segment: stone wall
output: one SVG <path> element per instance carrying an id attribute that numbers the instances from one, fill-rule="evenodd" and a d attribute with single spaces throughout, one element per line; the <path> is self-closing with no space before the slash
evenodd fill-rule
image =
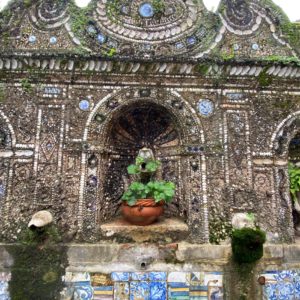
<path id="1" fill-rule="evenodd" d="M 2 123 L 1 132 L 3 137 L 1 146 L 2 174 L 2 196 L 1 207 L 3 235 L 12 241 L 18 232 L 36 210 L 49 209 L 54 215 L 56 221 L 66 234 L 68 239 L 73 238 L 95 241 L 101 238 L 100 225 L 117 217 L 121 196 L 127 181 L 126 167 L 136 155 L 144 132 L 150 132 L 144 138 L 155 151 L 155 155 L 163 162 L 160 176 L 177 183 L 177 195 L 173 205 L 167 209 L 167 216 L 179 217 L 188 224 L 191 240 L 207 243 L 209 237 L 209 225 L 219 218 L 229 223 L 235 212 L 252 212 L 256 215 L 259 225 L 275 239 L 293 241 L 293 230 L 287 171 L 288 143 L 298 130 L 299 88 L 293 79 L 274 78 L 268 87 L 258 88 L 259 78 L 228 77 L 228 83 L 215 83 L 216 78 L 186 77 L 146 76 L 152 85 L 145 85 L 145 78 L 141 76 L 122 76 L 122 84 L 118 84 L 120 75 L 114 74 L 77 74 L 71 79 L 61 72 L 58 78 L 50 71 L 43 79 L 32 80 L 26 85 L 21 75 L 11 78 L 8 71 L 3 90 L 1 109 Z M 152 115 L 142 128 L 134 114 L 142 115 L 151 110 Z"/>

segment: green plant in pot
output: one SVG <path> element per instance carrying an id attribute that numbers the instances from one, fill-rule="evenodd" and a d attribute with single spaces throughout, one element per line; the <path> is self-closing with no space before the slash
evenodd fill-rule
<path id="1" fill-rule="evenodd" d="M 129 175 L 134 176 L 137 180 L 132 182 L 122 197 L 123 202 L 122 211 L 124 218 L 131 223 L 137 225 L 149 225 L 153 223 L 163 214 L 164 208 L 164 204 L 171 202 L 175 194 L 175 184 L 171 182 L 159 181 L 154 180 L 154 176 L 157 170 L 160 166 L 160 162 L 154 159 L 153 153 L 150 149 L 144 148 L 139 151 L 139 155 L 136 159 L 135 164 L 128 166 L 127 170 Z"/>

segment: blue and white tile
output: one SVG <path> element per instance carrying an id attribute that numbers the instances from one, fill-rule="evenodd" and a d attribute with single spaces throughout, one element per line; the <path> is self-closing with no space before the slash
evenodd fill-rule
<path id="1" fill-rule="evenodd" d="M 73 298 L 75 300 L 91 300 L 93 299 L 93 295 L 94 291 L 92 287 L 93 286 L 88 285 L 84 285 L 78 284 L 75 285 L 75 290 Z"/>
<path id="2" fill-rule="evenodd" d="M 11 273 L 5 272 L 0 272 L 0 300 L 10 300 L 9 291 L 9 282 L 11 279 Z"/>
<path id="3" fill-rule="evenodd" d="M 218 272 L 208 272 L 204 274 L 204 285 L 210 287 L 212 286 L 219 287 L 223 286 L 223 277 L 222 273 Z"/>
<path id="4" fill-rule="evenodd" d="M 168 299 L 175 300 L 180 299 L 182 300 L 189 299 L 189 286 L 182 282 L 169 282 L 168 285 Z"/>
<path id="5" fill-rule="evenodd" d="M 90 274 L 91 273 L 85 272 L 79 273 L 66 272 L 65 276 L 63 276 L 63 281 L 67 283 L 70 282 L 90 282 L 91 279 Z"/>
<path id="6" fill-rule="evenodd" d="M 187 285 L 191 284 L 190 283 L 191 273 L 185 272 L 170 272 L 168 275 L 168 282 L 170 282 L 185 283 Z"/>
<path id="7" fill-rule="evenodd" d="M 166 281 L 167 279 L 167 273 L 165 272 L 150 272 L 149 275 L 149 280 L 152 281 Z"/>
<path id="8" fill-rule="evenodd" d="M 148 282 L 142 281 L 138 281 L 140 282 L 130 282 L 130 300 L 142 300 L 140 299 L 146 300 L 150 300 L 149 296 L 150 294 L 150 287 Z"/>
<path id="9" fill-rule="evenodd" d="M 8 282 L 6 281 L 0 281 L 0 300 L 9 300 L 10 298 L 8 290 Z"/>
<path id="10" fill-rule="evenodd" d="M 204 285 L 204 272 L 191 272 L 190 283 L 192 285 L 197 285 L 199 286 Z"/>
<path id="11" fill-rule="evenodd" d="M 114 300 L 129 300 L 129 283 L 127 282 L 115 282 L 114 285 Z"/>
<path id="12" fill-rule="evenodd" d="M 114 281 L 121 281 L 126 282 L 130 280 L 130 273 L 128 272 L 114 272 L 112 273 L 111 274 L 111 279 Z"/>
<path id="13" fill-rule="evenodd" d="M 149 274 L 144 272 L 134 272 L 132 273 L 131 274 L 131 280 L 136 281 L 144 281 L 148 280 L 149 276 Z"/>
<path id="14" fill-rule="evenodd" d="M 166 282 L 150 282 L 150 300 L 163 300 L 167 299 L 167 286 Z"/>
<path id="15" fill-rule="evenodd" d="M 222 300 L 224 299 L 224 295 L 223 288 L 221 287 L 217 287 L 215 286 L 208 289 L 208 300 Z"/>

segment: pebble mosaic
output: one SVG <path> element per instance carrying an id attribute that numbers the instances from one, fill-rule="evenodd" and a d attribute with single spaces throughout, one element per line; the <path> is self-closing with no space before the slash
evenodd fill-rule
<path id="1" fill-rule="evenodd" d="M 218 272 L 125 272 L 114 272 L 109 275 L 97 273 L 98 274 L 78 273 L 80 274 L 67 273 L 64 280 L 68 287 L 71 283 L 74 289 L 74 299 L 83 300 L 97 299 L 106 300 L 168 300 L 182 300 L 186 299 L 201 300 L 223 300 L 223 278 L 222 273 Z"/>

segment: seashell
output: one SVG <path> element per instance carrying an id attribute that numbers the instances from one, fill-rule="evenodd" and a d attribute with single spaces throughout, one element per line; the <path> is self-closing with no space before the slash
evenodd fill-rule
<path id="1" fill-rule="evenodd" d="M 39 227 L 38 228 L 44 227 L 52 223 L 53 222 L 53 218 L 52 214 L 48 211 L 47 210 L 43 210 L 34 214 L 31 219 L 28 225 L 29 228 Z"/>

